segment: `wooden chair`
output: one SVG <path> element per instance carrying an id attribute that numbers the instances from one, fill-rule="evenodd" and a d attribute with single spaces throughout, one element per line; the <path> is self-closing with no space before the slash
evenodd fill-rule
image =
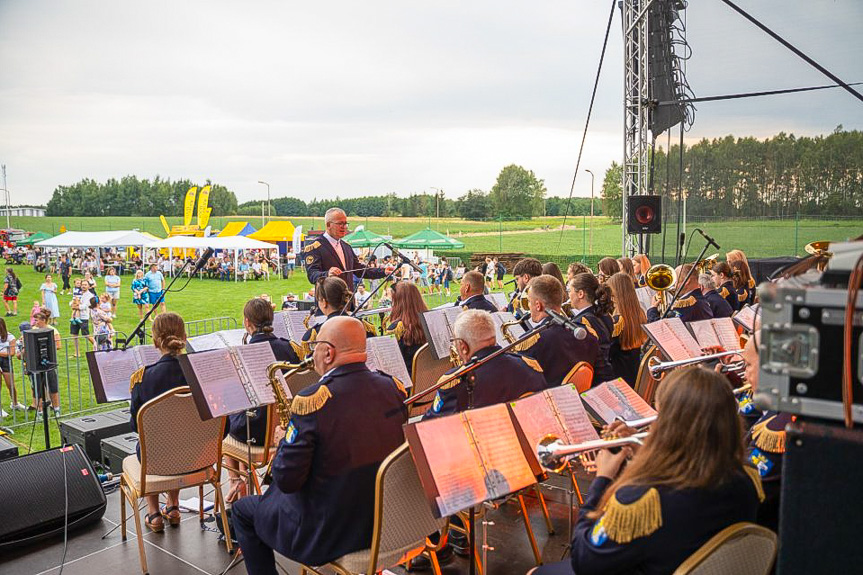
<path id="1" fill-rule="evenodd" d="M 250 472 L 254 491 L 262 495 L 262 488 L 256 471 L 267 466 L 277 447 L 273 442 L 275 429 L 279 420 L 275 411 L 275 404 L 264 407 L 267 411 L 267 421 L 266 425 L 267 431 L 263 445 L 252 445 L 250 449 L 244 441 L 240 441 L 230 435 L 226 436 L 222 443 L 222 449 L 223 455 L 230 457 L 245 465 L 248 471 L 242 471 L 238 469 L 232 469 L 242 476 L 247 476 Z M 249 458 L 251 453 L 251 461 Z"/>
<path id="2" fill-rule="evenodd" d="M 647 350 L 641 360 L 639 367 L 634 390 L 649 404 L 653 404 L 654 395 L 659 382 L 651 376 L 648 367 L 650 359 L 654 356 L 661 356 L 661 353 L 656 346 L 651 345 Z"/>
<path id="3" fill-rule="evenodd" d="M 440 568 L 435 552 L 443 546 L 445 536 L 436 547 L 427 539 L 428 535 L 439 531 L 445 534 L 448 526 L 448 520 L 434 518 L 426 498 L 410 450 L 405 442 L 383 461 L 378 470 L 375 488 L 375 512 L 371 548 L 346 555 L 324 566 L 329 570 L 345 575 L 351 575 L 360 573 L 373 574 L 381 570 L 407 561 L 423 553 L 429 553 L 434 574 L 440 575 Z M 301 574 L 321 572 L 312 567 L 302 566 Z"/>
<path id="4" fill-rule="evenodd" d="M 320 380 L 320 376 L 313 368 L 305 371 L 299 372 L 286 379 L 286 382 L 293 396 L 295 396 L 303 389 L 316 383 Z"/>
<path id="5" fill-rule="evenodd" d="M 727 527 L 712 538 L 688 558 L 675 570 L 674 575 L 709 575 L 721 573 L 732 573 L 736 575 L 765 575 L 770 572 L 777 553 L 777 535 L 772 531 L 752 523 L 742 522 Z"/>
<path id="6" fill-rule="evenodd" d="M 563 379 L 562 384 L 575 384 L 577 391 L 582 393 L 590 389 L 592 384 L 594 372 L 593 367 L 587 362 L 582 361 L 575 364 Z"/>
<path id="7" fill-rule="evenodd" d="M 222 446 L 225 418 L 217 418 L 205 421 L 201 420 L 188 387 L 180 387 L 168 391 L 142 405 L 137 417 L 141 460 L 134 454 L 123 459 L 120 487 L 122 540 L 126 541 L 126 500 L 130 504 L 134 516 L 142 573 L 148 573 L 138 501 L 145 496 L 195 486 L 199 486 L 199 519 L 203 524 L 203 486 L 210 483 L 215 489 L 215 502 L 222 515 L 224 533 L 229 532 L 220 485 Z M 233 549 L 229 536 L 225 542 L 229 552 Z M 182 427 L 177 428 L 177 422 L 182 422 Z"/>
<path id="8" fill-rule="evenodd" d="M 453 367 L 448 358 L 438 359 L 434 357 L 433 351 L 428 342 L 419 348 L 413 358 L 411 378 L 413 383 L 412 394 L 416 394 L 427 389 L 436 383 L 440 377 Z M 408 417 L 412 417 L 424 414 L 434 399 L 434 394 L 430 394 L 411 406 Z"/>

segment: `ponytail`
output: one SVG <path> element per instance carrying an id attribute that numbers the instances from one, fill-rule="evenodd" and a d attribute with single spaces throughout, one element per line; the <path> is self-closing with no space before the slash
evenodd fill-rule
<path id="1" fill-rule="evenodd" d="M 605 315 L 611 315 L 614 308 L 613 298 L 611 288 L 607 285 L 602 285 L 597 289 L 595 300 L 593 304 L 596 315 L 600 316 Z"/>

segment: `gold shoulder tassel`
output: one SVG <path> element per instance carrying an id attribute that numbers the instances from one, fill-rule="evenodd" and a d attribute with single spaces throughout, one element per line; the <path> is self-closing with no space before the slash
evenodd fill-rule
<path id="1" fill-rule="evenodd" d="M 292 414 L 301 415 L 308 415 L 320 410 L 333 395 L 325 385 L 321 385 L 316 392 L 309 396 L 303 396 L 301 395 L 295 396 L 291 402 L 290 410 Z"/>
<path id="2" fill-rule="evenodd" d="M 662 526 L 660 495 L 656 488 L 650 488 L 637 500 L 628 504 L 623 504 L 617 500 L 617 494 L 611 498 L 605 510 L 603 525 L 609 538 L 614 541 L 621 544 L 630 542 L 638 538 L 650 535 Z"/>
<path id="3" fill-rule="evenodd" d="M 133 373 L 130 377 L 130 393 L 134 387 L 138 384 L 142 382 L 144 372 L 145 368 L 141 367 Z"/>
<path id="4" fill-rule="evenodd" d="M 597 333 L 589 322 L 583 317 L 581 318 L 580 319 L 580 323 L 594 338 L 599 339 Z"/>
<path id="5" fill-rule="evenodd" d="M 521 358 L 527 365 L 536 371 L 542 373 L 543 371 L 542 367 L 540 366 L 539 362 L 532 358 L 522 355 Z"/>
<path id="6" fill-rule="evenodd" d="M 757 448 L 770 453 L 785 453 L 786 434 L 784 430 L 776 431 L 769 429 L 768 424 L 777 416 L 773 416 L 762 422 L 752 426 L 752 437 Z"/>
<path id="7" fill-rule="evenodd" d="M 755 487 L 759 501 L 759 502 L 763 502 L 765 499 L 765 494 L 763 489 L 762 482 L 760 474 L 757 469 L 753 468 L 748 465 L 744 465 L 744 470 L 749 477 L 752 481 Z"/>
<path id="8" fill-rule="evenodd" d="M 616 337 L 620 336 L 623 330 L 624 326 L 624 320 L 622 316 L 618 316 L 618 320 L 614 322 L 613 331 L 612 337 Z"/>
<path id="9" fill-rule="evenodd" d="M 393 376 L 391 376 L 391 377 L 395 384 L 398 390 L 406 397 L 408 395 L 406 390 L 402 382 L 397 378 Z"/>
<path id="10" fill-rule="evenodd" d="M 512 351 L 518 352 L 525 351 L 529 349 L 538 342 L 541 335 L 537 333 L 532 336 L 526 340 L 515 347 Z"/>

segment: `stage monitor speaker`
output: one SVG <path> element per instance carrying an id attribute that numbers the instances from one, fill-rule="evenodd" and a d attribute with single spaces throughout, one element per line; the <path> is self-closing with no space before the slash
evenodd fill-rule
<path id="1" fill-rule="evenodd" d="M 780 546 L 777 568 L 778 575 L 825 573 L 852 573 L 857 571 L 863 563 L 863 547 L 860 543 L 860 529 L 863 524 L 863 501 L 860 497 L 860 487 L 863 483 L 863 430 L 850 430 L 837 426 L 816 424 L 803 422 L 790 427 L 786 439 L 786 450 L 783 463 L 780 510 Z"/>
<path id="2" fill-rule="evenodd" d="M 65 463 L 65 484 L 68 488 L 68 529 L 72 530 L 99 520 L 103 515 L 107 504 L 105 495 L 89 460 L 78 445 L 39 452 L 0 462 L 0 501 L 2 505 L 2 518 L 0 522 L 0 545 L 19 541 L 23 544 L 63 533 L 66 502 L 66 489 L 64 485 L 64 459 Z"/>
<path id="3" fill-rule="evenodd" d="M 55 330 L 49 327 L 29 329 L 23 332 L 24 344 L 24 359 L 28 373 L 39 373 L 51 370 L 56 367 L 57 362 L 56 351 L 56 345 L 54 339 Z"/>
<path id="4" fill-rule="evenodd" d="M 660 195 L 632 195 L 627 198 L 627 233 L 633 234 L 646 233 L 652 234 L 661 233 L 662 221 L 661 215 L 662 209 L 662 200 Z"/>

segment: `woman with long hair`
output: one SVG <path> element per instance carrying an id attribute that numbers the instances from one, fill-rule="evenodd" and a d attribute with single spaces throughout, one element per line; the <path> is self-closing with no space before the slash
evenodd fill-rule
<path id="1" fill-rule="evenodd" d="M 604 283 L 609 278 L 616 273 L 620 272 L 620 265 L 616 259 L 609 257 L 605 257 L 600 260 L 597 267 L 598 271 L 597 276 L 600 283 Z"/>
<path id="2" fill-rule="evenodd" d="M 572 315 L 576 321 L 585 327 L 589 333 L 599 340 L 599 353 L 593 366 L 594 370 L 593 384 L 597 384 L 614 379 L 613 370 L 610 363 L 609 356 L 613 326 L 611 314 L 613 307 L 612 293 L 608 287 L 600 284 L 596 277 L 591 273 L 583 273 L 577 275 L 566 284 Z"/>
<path id="3" fill-rule="evenodd" d="M 748 266 L 743 260 L 737 260 L 730 263 L 732 274 L 732 279 L 738 301 L 739 307 L 747 304 L 752 305 L 755 301 L 755 292 L 754 281 L 750 274 Z"/>
<path id="4" fill-rule="evenodd" d="M 413 283 L 400 282 L 392 286 L 393 295 L 392 310 L 387 320 L 387 327 L 384 334 L 393 335 L 397 341 L 408 372 L 412 372 L 413 358 L 419 348 L 426 343 L 426 337 L 421 324 L 420 315 L 428 309 L 418 289 Z"/>
<path id="5" fill-rule="evenodd" d="M 137 432 L 137 415 L 143 404 L 174 388 L 186 386 L 187 381 L 178 361 L 178 357 L 186 346 L 185 324 L 181 316 L 171 311 L 157 315 L 152 326 L 153 345 L 162 353 L 162 357 L 154 364 L 141 368 L 132 375 L 131 382 L 130 420 L 132 430 Z M 146 496 L 148 511 L 145 517 L 145 524 L 151 531 L 158 532 L 163 531 L 165 520 L 175 527 L 181 520 L 179 509 L 179 490 L 166 492 L 166 504 L 161 510 L 159 506 L 159 493 Z M 140 443 L 137 451 L 140 460 Z"/>
<path id="6" fill-rule="evenodd" d="M 552 262 L 547 262 L 542 265 L 542 274 L 546 275 L 550 275 L 554 277 L 560 281 L 562 286 L 566 286 L 566 282 L 563 277 L 562 273 L 559 267 L 556 263 Z"/>
<path id="7" fill-rule="evenodd" d="M 651 268 L 651 262 L 645 254 L 636 254 L 632 259 L 633 267 L 633 271 L 638 283 L 638 287 L 645 287 L 646 285 L 645 273 Z"/>
<path id="8" fill-rule="evenodd" d="M 728 303 L 733 311 L 738 311 L 741 307 L 733 281 L 733 273 L 730 265 L 725 262 L 716 262 L 710 272 L 720 296 L 724 298 Z"/>
<path id="9" fill-rule="evenodd" d="M 745 464 L 741 425 L 733 392 L 722 375 L 699 367 L 677 370 L 662 381 L 657 390 L 658 417 L 643 444 L 624 468 L 623 464 L 633 451 L 627 447 L 614 454 L 605 449 L 598 453 L 596 477 L 580 509 L 571 548 L 571 562 L 536 569 L 537 575 L 565 573 L 670 573 L 719 531 L 737 522 L 754 522 L 763 492 L 758 472 Z M 614 426 L 618 433 L 625 434 L 631 431 L 618 425 Z"/>
<path id="10" fill-rule="evenodd" d="M 756 282 L 750 268 L 747 256 L 745 254 L 742 250 L 736 249 L 726 252 L 726 260 L 730 266 L 735 262 L 741 262 L 743 268 L 745 268 L 745 275 L 748 275 L 747 286 L 750 291 L 752 297 L 752 301 L 748 303 L 754 303 L 756 288 Z"/>
<path id="11" fill-rule="evenodd" d="M 641 347 L 647 338 L 641 326 L 647 323 L 646 314 L 640 304 L 631 281 L 625 274 L 615 274 L 608 280 L 607 284 L 611 291 L 615 309 L 613 317 L 613 325 L 611 343 L 609 351 L 609 360 L 616 377 L 621 377 L 632 386 L 635 386 L 641 355 Z"/>
<path id="12" fill-rule="evenodd" d="M 623 257 L 617 259 L 621 272 L 624 273 L 632 278 L 633 284 L 635 287 L 639 287 L 639 282 L 634 270 L 634 265 L 633 260 L 627 257 Z"/>

